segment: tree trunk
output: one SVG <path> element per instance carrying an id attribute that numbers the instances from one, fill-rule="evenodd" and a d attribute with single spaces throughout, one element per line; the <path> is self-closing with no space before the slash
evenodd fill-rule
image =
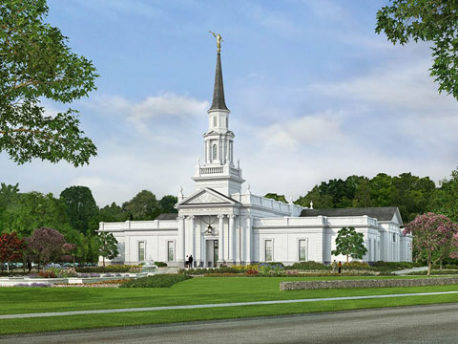
<path id="1" fill-rule="evenodd" d="M 440 262 L 440 270 L 442 270 L 443 264 L 443 260 L 441 257 Z"/>
<path id="2" fill-rule="evenodd" d="M 105 258 L 103 255 L 103 268 L 105 268 Z"/>
<path id="3" fill-rule="evenodd" d="M 427 275 L 429 276 L 431 273 L 432 261 L 431 252 L 428 252 L 427 262 L 428 264 L 428 268 Z"/>

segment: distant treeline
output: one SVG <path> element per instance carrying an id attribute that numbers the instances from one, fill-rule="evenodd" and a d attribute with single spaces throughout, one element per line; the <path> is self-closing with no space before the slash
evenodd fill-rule
<path id="1" fill-rule="evenodd" d="M 443 179 L 438 187 L 429 177 L 420 177 L 408 173 L 404 173 L 397 176 L 390 176 L 381 172 L 371 179 L 361 176 L 351 176 L 345 179 L 333 179 L 315 186 L 303 196 L 299 197 L 294 203 L 308 208 L 312 200 L 314 208 L 334 208 L 367 207 L 397 206 L 405 223 L 414 219 L 416 215 L 425 213 L 429 211 L 445 215 L 454 221 L 458 222 L 458 168 L 451 173 L 451 179 Z M 284 195 L 269 193 L 265 197 L 286 201 Z"/>
<path id="2" fill-rule="evenodd" d="M 84 186 L 72 186 L 62 191 L 59 198 L 54 197 L 52 193 L 44 194 L 36 192 L 21 193 L 18 185 L 7 185 L 2 183 L 0 187 L 0 233 L 17 233 L 20 238 L 29 237 L 35 229 L 43 227 L 55 229 L 64 235 L 66 242 L 71 243 L 77 246 L 77 259 L 81 262 L 96 262 L 98 257 L 95 233 L 100 221 L 110 222 L 114 221 L 139 220 L 150 220 L 156 218 L 159 214 L 175 212 L 174 206 L 177 200 L 175 196 L 167 195 L 158 201 L 152 192 L 144 190 L 138 193 L 135 197 L 119 206 L 115 202 L 102 208 L 98 207 L 89 188 Z"/>

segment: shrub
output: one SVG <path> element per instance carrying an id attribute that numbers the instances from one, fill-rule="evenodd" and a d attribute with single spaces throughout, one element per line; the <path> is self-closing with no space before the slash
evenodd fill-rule
<path id="1" fill-rule="evenodd" d="M 371 270 L 371 268 L 368 263 L 357 261 L 350 261 L 352 262 L 345 263 L 343 266 L 344 269 L 361 270 Z"/>
<path id="2" fill-rule="evenodd" d="M 280 274 L 284 269 L 284 268 L 283 264 L 279 263 L 261 263 L 263 264 L 259 264 L 259 271 L 260 273 L 265 275 L 270 274 Z"/>
<path id="3" fill-rule="evenodd" d="M 155 262 L 154 264 L 158 267 L 167 267 L 167 263 L 163 262 Z"/>
<path id="4" fill-rule="evenodd" d="M 409 262 L 391 262 L 377 261 L 371 266 L 381 269 L 408 269 L 417 266 L 421 266 L 424 264 L 420 264 Z"/>
<path id="5" fill-rule="evenodd" d="M 248 269 L 250 270 L 246 270 L 245 273 L 245 274 L 251 276 L 249 275 L 253 276 L 251 275 L 257 275 L 259 273 L 258 270 L 252 269 Z"/>
<path id="6" fill-rule="evenodd" d="M 53 272 L 55 276 L 59 278 L 76 277 L 77 275 L 77 273 L 72 269 L 65 269 L 53 267 L 51 267 L 42 271 L 49 272 Z"/>
<path id="7" fill-rule="evenodd" d="M 299 262 L 287 267 L 287 269 L 294 270 L 330 270 L 331 267 L 328 265 L 326 265 L 312 261 L 309 261 L 305 262 Z"/>
<path id="8" fill-rule="evenodd" d="M 134 280 L 130 280 L 120 285 L 121 288 L 167 288 L 172 286 L 177 283 L 191 278 L 192 277 L 185 274 L 159 274 L 157 275 L 139 278 Z"/>
<path id="9" fill-rule="evenodd" d="M 54 271 L 50 270 L 43 270 L 38 272 L 38 276 L 44 278 L 56 278 L 56 273 Z"/>
<path id="10" fill-rule="evenodd" d="M 140 265 L 108 265 L 104 267 L 100 266 L 94 267 L 76 267 L 76 271 L 80 273 L 108 273 L 129 272 L 138 272 L 142 269 Z"/>

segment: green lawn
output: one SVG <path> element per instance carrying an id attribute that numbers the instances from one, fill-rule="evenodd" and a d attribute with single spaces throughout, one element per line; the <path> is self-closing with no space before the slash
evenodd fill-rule
<path id="1" fill-rule="evenodd" d="M 425 292 L 458 290 L 458 285 L 434 287 L 338 289 L 314 290 L 280 291 L 279 286 L 280 281 L 292 281 L 330 278 L 266 277 L 249 278 L 245 277 L 206 277 L 192 279 L 177 284 L 170 288 L 143 289 L 89 288 L 0 288 L 0 314 L 81 310 L 128 308 L 139 307 L 253 301 L 346 296 Z M 458 302 L 458 293 L 448 295 L 422 296 L 384 299 L 339 301 L 330 301 L 276 305 L 263 305 L 223 308 L 108 314 L 55 317 L 44 318 L 0 320 L 0 334 L 112 326 L 118 326 L 229 318 L 282 314 L 288 314 L 376 307 L 385 307 L 429 303 Z"/>

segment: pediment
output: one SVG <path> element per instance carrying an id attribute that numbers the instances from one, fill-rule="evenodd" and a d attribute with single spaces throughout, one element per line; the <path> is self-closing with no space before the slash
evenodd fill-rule
<path id="1" fill-rule="evenodd" d="M 229 197 L 219 193 L 209 188 L 204 189 L 200 190 L 190 196 L 177 205 L 178 207 L 183 206 L 188 206 L 219 205 L 217 206 L 226 205 L 233 205 L 237 203 L 237 202 Z"/>

